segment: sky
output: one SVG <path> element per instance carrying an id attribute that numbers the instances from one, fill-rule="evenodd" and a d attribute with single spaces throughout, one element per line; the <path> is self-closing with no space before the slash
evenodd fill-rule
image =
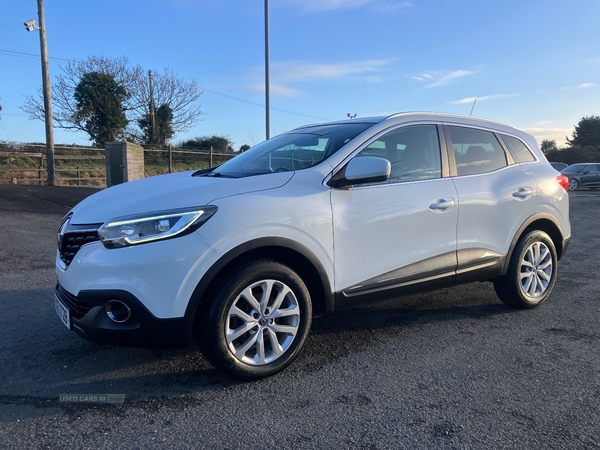
<path id="1" fill-rule="evenodd" d="M 600 115 L 600 0 L 269 0 L 271 137 L 305 124 L 347 119 L 348 114 L 366 117 L 409 111 L 431 111 L 470 115 L 503 122 L 532 133 L 538 140 L 555 139 L 560 148 L 583 116 Z M 195 80 L 204 90 L 199 100 L 203 113 L 202 120 L 189 130 L 173 137 L 173 143 L 199 136 L 222 135 L 229 137 L 237 150 L 243 144 L 255 145 L 265 139 L 265 57 L 264 0 L 104 0 L 97 2 L 76 0 L 44 1 L 51 79 L 60 75 L 67 61 L 85 60 L 88 56 L 127 57 L 131 63 L 159 72 L 168 67 L 184 80 Z M 37 18 L 37 0 L 0 0 L 0 141 L 45 142 L 44 122 L 29 119 L 21 109 L 26 95 L 35 95 L 42 83 L 38 31 L 26 32 L 23 22 Z M 90 144 L 85 133 L 55 129 L 55 144 Z"/>

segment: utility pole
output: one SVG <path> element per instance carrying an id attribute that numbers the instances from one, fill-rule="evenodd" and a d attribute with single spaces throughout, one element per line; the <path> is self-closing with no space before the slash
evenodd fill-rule
<path id="1" fill-rule="evenodd" d="M 265 24 L 265 87 L 266 109 L 266 139 L 270 139 L 270 98 L 269 65 L 269 5 L 268 0 L 265 0 L 264 4 Z"/>
<path id="2" fill-rule="evenodd" d="M 149 104 L 150 111 L 151 133 L 152 144 L 156 144 L 157 140 L 157 135 L 158 135 L 156 127 L 155 108 L 153 88 L 152 75 L 152 71 L 148 70 L 149 81 L 150 101 L 150 106 Z"/>
<path id="3" fill-rule="evenodd" d="M 46 132 L 46 149 L 47 171 L 47 184 L 50 186 L 56 186 L 56 176 L 54 156 L 53 122 L 52 109 L 52 102 L 50 82 L 48 55 L 46 36 L 46 30 L 43 0 L 37 0 L 38 10 L 38 16 L 40 25 L 39 29 L 40 35 L 40 46 L 42 61 L 43 95 L 44 99 L 45 130 Z"/>

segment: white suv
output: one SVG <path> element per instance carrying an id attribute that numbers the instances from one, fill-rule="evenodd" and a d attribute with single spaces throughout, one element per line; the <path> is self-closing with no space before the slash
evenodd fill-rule
<path id="1" fill-rule="evenodd" d="M 82 201 L 67 214 L 58 233 L 56 309 L 65 326 L 95 343 L 159 348 L 187 346 L 194 333 L 207 360 L 231 375 L 243 379 L 261 378 L 282 370 L 296 358 L 308 336 L 313 316 L 367 302 L 474 281 L 492 281 L 500 299 L 511 306 L 533 308 L 548 298 L 556 280 L 557 261 L 566 251 L 570 237 L 567 178 L 556 172 L 546 160 L 533 137 L 509 126 L 467 117 L 425 113 L 404 113 L 385 117 L 369 118 L 302 127 L 264 142 L 217 168 L 148 178 L 106 189 Z"/>

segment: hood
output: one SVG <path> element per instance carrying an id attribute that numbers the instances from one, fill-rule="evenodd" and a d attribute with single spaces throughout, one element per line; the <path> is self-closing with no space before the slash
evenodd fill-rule
<path id="1" fill-rule="evenodd" d="M 85 199 L 72 209 L 73 216 L 71 220 L 72 224 L 83 224 L 102 223 L 119 216 L 180 208 L 206 205 L 220 198 L 252 192 L 273 189 L 283 186 L 292 178 L 293 172 L 276 173 L 242 178 L 224 178 L 220 177 L 192 176 L 193 171 L 151 177 L 125 183 L 105 189 Z"/>

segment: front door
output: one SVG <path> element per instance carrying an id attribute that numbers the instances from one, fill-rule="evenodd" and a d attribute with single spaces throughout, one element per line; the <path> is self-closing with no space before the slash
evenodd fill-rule
<path id="1" fill-rule="evenodd" d="M 581 182 L 581 186 L 596 186 L 600 185 L 600 168 L 598 164 L 590 164 L 583 170 L 580 178 Z"/>
<path id="2" fill-rule="evenodd" d="M 341 189 L 332 189 L 331 200 L 333 213 L 334 243 L 335 288 L 342 296 L 340 301 L 350 304 L 355 297 L 377 294 L 387 297 L 422 282 L 429 282 L 432 289 L 453 283 L 456 266 L 456 232 L 458 216 L 458 199 L 452 179 L 443 176 L 438 127 L 434 124 L 404 126 L 383 134 L 366 145 L 354 158 L 365 156 L 381 157 L 389 160 L 392 168 L 390 177 L 387 181 Z"/>

